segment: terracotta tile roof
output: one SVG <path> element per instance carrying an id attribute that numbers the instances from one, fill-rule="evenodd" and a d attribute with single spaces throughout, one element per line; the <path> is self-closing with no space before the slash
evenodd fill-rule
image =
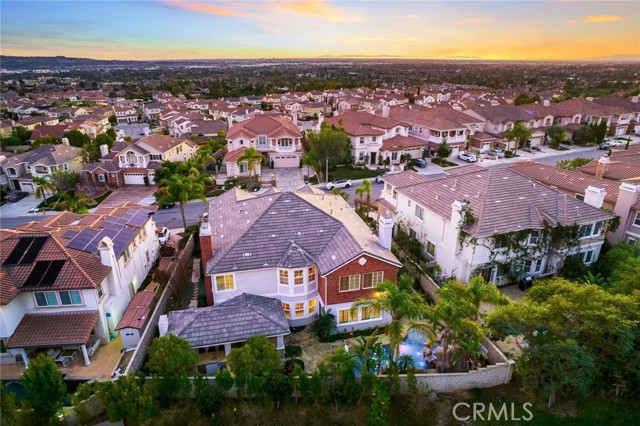
<path id="1" fill-rule="evenodd" d="M 398 213 L 397 212 L 397 209 L 391 203 L 384 199 L 380 198 L 380 199 L 375 200 L 378 205 L 382 207 L 386 210 L 394 214 Z"/>
<path id="2" fill-rule="evenodd" d="M 45 346 L 57 346 L 78 344 L 86 344 L 97 321 L 99 312 L 95 311 L 88 312 L 78 312 L 47 314 L 25 314 L 14 332 L 7 342 L 7 347 L 11 348 Z"/>
<path id="3" fill-rule="evenodd" d="M 347 130 L 347 126 L 350 126 L 350 128 L 355 129 L 359 126 L 363 126 L 364 128 L 389 130 L 397 126 L 403 126 L 408 127 L 408 124 L 402 121 L 392 118 L 387 118 L 362 111 L 346 111 L 335 117 L 330 117 L 325 120 L 330 124 L 338 126 L 341 120 L 348 134 L 352 134 Z"/>
<path id="4" fill-rule="evenodd" d="M 446 130 L 461 129 L 473 124 L 482 124 L 484 121 L 448 107 L 438 107 L 418 110 L 405 107 L 395 107 L 390 110 L 391 117 L 413 124 L 417 124 L 428 128 L 441 131 Z"/>
<path id="5" fill-rule="evenodd" d="M 454 201 L 469 200 L 469 205 L 477 220 L 468 229 L 469 234 L 478 237 L 483 237 L 526 229 L 542 229 L 545 222 L 567 226 L 579 223 L 611 219 L 613 216 L 574 198 L 534 182 L 510 169 L 496 168 L 484 168 L 481 172 L 472 166 L 465 166 L 460 168 L 459 174 L 433 181 L 399 188 L 397 191 L 446 220 L 450 220 Z M 470 173 L 462 173 L 468 167 Z"/>
<path id="6" fill-rule="evenodd" d="M 413 171 L 404 171 L 396 174 L 391 174 L 386 176 L 382 178 L 383 182 L 390 184 L 395 189 L 427 182 L 431 180 Z"/>
<path id="7" fill-rule="evenodd" d="M 287 134 L 297 138 L 301 137 L 301 133 L 293 121 L 286 116 L 278 114 L 262 114 L 234 124 L 229 131 L 227 135 L 227 139 L 233 139 L 241 134 L 245 134 L 250 137 L 255 137 L 258 135 L 267 135 L 268 139 L 283 134 Z"/>
<path id="8" fill-rule="evenodd" d="M 225 163 L 236 163 L 241 156 L 244 155 L 246 148 L 243 147 L 243 148 L 233 151 L 227 153 L 223 159 L 224 164 Z"/>
<path id="9" fill-rule="evenodd" d="M 414 138 L 397 135 L 393 137 L 385 140 L 382 145 L 380 149 L 382 151 L 399 151 L 404 149 L 422 147 L 426 146 L 426 142 Z"/>
<path id="10" fill-rule="evenodd" d="M 59 165 L 82 156 L 82 149 L 73 146 L 65 145 L 43 145 L 31 151 L 16 155 L 7 159 L 3 165 L 3 167 L 11 167 L 23 163 L 29 163 L 30 165 L 39 164 L 50 166 L 51 165 Z"/>
<path id="11" fill-rule="evenodd" d="M 148 291 L 139 291 L 134 296 L 127 307 L 115 331 L 127 328 L 142 329 L 149 318 L 155 294 Z"/>
<path id="12" fill-rule="evenodd" d="M 512 164 L 511 169 L 517 173 L 548 186 L 552 186 L 580 194 L 584 194 L 587 188 L 590 186 L 606 189 L 605 201 L 615 204 L 619 191 L 619 183 L 609 180 L 587 175 L 578 171 L 565 170 L 541 163 L 524 161 Z"/>
<path id="13" fill-rule="evenodd" d="M 619 150 L 613 150 L 610 159 L 610 161 L 603 175 L 603 178 L 618 181 L 636 180 L 640 179 L 640 146 L 631 146 L 629 151 Z M 595 176 L 599 160 L 595 159 L 585 165 L 577 169 L 579 172 L 590 175 Z"/>
<path id="14" fill-rule="evenodd" d="M 611 114 L 607 112 L 603 106 L 583 98 L 575 98 L 552 105 L 554 109 L 567 111 L 574 114 L 579 113 L 585 116 L 587 115 L 599 117 L 605 117 L 611 115 Z"/>

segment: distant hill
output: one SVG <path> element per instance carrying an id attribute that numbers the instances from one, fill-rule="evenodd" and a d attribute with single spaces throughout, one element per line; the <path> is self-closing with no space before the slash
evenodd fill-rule
<path id="1" fill-rule="evenodd" d="M 25 69 L 29 70 L 36 69 L 48 69 L 81 68 L 92 66 L 97 66 L 103 64 L 114 64 L 133 63 L 133 61 L 98 60 L 86 58 L 77 58 L 61 56 L 47 57 L 33 57 L 9 56 L 1 55 L 0 62 L 3 68 L 8 70 Z"/>

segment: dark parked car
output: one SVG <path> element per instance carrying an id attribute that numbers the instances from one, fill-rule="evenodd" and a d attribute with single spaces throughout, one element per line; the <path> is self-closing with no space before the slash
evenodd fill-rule
<path id="1" fill-rule="evenodd" d="M 413 165 L 417 167 L 424 168 L 428 167 L 427 166 L 427 162 L 423 159 L 419 158 L 415 158 L 411 160 Z"/>
<path id="2" fill-rule="evenodd" d="M 16 202 L 28 196 L 30 194 L 27 192 L 16 192 L 9 194 L 5 197 L 8 202 Z"/>

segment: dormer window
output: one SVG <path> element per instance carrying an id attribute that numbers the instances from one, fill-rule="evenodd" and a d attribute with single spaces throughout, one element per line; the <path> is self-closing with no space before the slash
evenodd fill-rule
<path id="1" fill-rule="evenodd" d="M 12 168 L 8 168 L 6 169 L 7 175 L 12 176 L 16 176 L 17 174 L 16 169 Z"/>

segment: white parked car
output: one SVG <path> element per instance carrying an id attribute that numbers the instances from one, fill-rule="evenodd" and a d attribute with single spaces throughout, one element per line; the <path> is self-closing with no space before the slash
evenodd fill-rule
<path id="1" fill-rule="evenodd" d="M 158 227 L 156 231 L 157 233 L 159 242 L 161 246 L 165 245 L 166 241 L 168 240 L 170 236 L 170 232 L 167 227 Z"/>
<path id="2" fill-rule="evenodd" d="M 326 189 L 330 190 L 334 188 L 346 188 L 351 187 L 352 184 L 351 179 L 338 179 L 327 183 L 326 185 Z"/>
<path id="3" fill-rule="evenodd" d="M 475 155 L 470 153 L 464 153 L 464 152 L 458 154 L 458 158 L 467 162 L 472 163 L 477 161 L 477 159 Z"/>

